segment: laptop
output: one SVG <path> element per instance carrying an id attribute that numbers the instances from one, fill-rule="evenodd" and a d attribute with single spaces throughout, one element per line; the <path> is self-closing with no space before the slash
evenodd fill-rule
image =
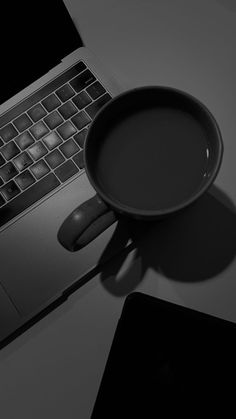
<path id="1" fill-rule="evenodd" d="M 214 413 L 223 412 L 222 417 L 229 417 L 235 406 L 235 392 L 234 379 L 236 371 L 236 325 L 229 321 L 225 320 L 162 300 L 139 292 L 134 292 L 127 297 L 116 329 L 92 413 L 91 419 L 104 418 L 134 418 L 138 417 L 147 418 L 185 417 L 189 418 L 212 417 Z"/>
<path id="2" fill-rule="evenodd" d="M 83 168 L 83 147 L 89 125 L 101 107 L 122 90 L 102 65 L 84 45 L 66 7 L 62 0 L 41 0 L 36 6 L 33 2 L 23 1 L 15 2 L 13 7 L 8 1 L 0 6 L 1 20 L 9 23 L 1 28 L 0 163 L 0 243 L 1 265 L 0 288 L 0 341 L 2 346 L 8 342 L 36 319 L 50 307 L 67 297 L 70 291 L 79 286 L 98 265 L 100 259 L 114 232 L 115 225 L 111 226 L 99 237 L 79 252 L 71 253 L 64 249 L 57 239 L 58 230 L 65 218 L 81 203 L 93 196 L 95 192 L 89 183 Z"/>

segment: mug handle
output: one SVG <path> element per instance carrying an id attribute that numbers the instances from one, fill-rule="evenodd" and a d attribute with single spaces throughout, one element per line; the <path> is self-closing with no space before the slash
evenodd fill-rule
<path id="1" fill-rule="evenodd" d="M 117 220 L 116 214 L 111 210 L 109 208 L 103 200 L 96 194 L 96 195 L 83 203 L 74 210 L 63 222 L 58 232 L 57 238 L 61 245 L 71 252 L 81 249 L 89 243 L 104 231 Z"/>

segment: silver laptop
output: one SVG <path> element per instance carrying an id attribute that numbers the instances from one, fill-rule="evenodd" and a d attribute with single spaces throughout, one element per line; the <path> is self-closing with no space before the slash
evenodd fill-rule
<path id="1" fill-rule="evenodd" d="M 21 331 L 49 307 L 67 295 L 68 291 L 79 285 L 97 265 L 113 234 L 116 225 L 111 226 L 108 230 L 79 252 L 71 253 L 64 249 L 57 240 L 57 233 L 61 224 L 72 210 L 95 193 L 88 181 L 83 166 L 83 147 L 89 125 L 100 108 L 122 90 L 82 44 L 81 39 L 62 0 L 42 0 L 36 10 L 33 2 L 17 1 L 12 10 L 8 5 L 0 6 L 2 19 L 10 22 L 11 36 L 1 34 L 1 81 L 0 130 L 0 255 L 1 259 L 0 294 L 0 339 L 2 346 Z"/>

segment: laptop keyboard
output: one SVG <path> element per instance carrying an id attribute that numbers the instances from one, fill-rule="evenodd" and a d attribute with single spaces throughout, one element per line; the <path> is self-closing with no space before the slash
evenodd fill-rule
<path id="1" fill-rule="evenodd" d="M 83 154 L 84 143 L 89 125 L 101 107 L 111 99 L 110 95 L 83 62 L 81 61 L 0 117 L 0 227 L 8 222 L 60 186 L 70 178 L 84 171 Z"/>

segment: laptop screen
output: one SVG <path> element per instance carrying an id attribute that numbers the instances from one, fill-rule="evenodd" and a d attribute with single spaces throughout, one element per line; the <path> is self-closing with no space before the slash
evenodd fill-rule
<path id="1" fill-rule="evenodd" d="M 20 0 L 15 2 L 3 1 L 0 6 L 0 36 L 1 42 L 0 65 L 0 104 L 1 104 L 46 73 L 63 59 L 67 55 L 77 48 L 82 46 L 82 41 L 66 8 L 62 0 L 41 0 L 37 2 L 26 0 Z"/>

